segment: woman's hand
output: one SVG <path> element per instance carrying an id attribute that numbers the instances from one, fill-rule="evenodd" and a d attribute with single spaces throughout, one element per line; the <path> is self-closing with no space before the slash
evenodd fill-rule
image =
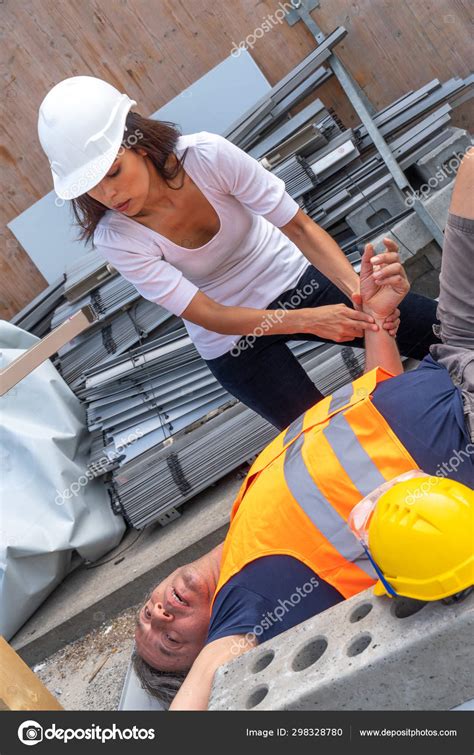
<path id="1" fill-rule="evenodd" d="M 384 321 L 382 326 L 384 330 L 387 330 L 392 337 L 396 337 L 400 323 L 400 311 L 397 307 L 391 314 L 386 317 Z M 358 293 L 356 293 L 351 296 L 355 308 L 359 311 L 363 311 L 362 304 L 362 296 Z"/>
<path id="2" fill-rule="evenodd" d="M 366 245 L 362 259 L 360 275 L 360 295 L 363 311 L 371 314 L 378 320 L 384 321 L 391 316 L 392 327 L 387 328 L 391 334 L 395 327 L 398 316 L 395 312 L 398 305 L 408 293 L 410 286 L 404 269 L 400 261 L 398 253 L 398 245 L 390 239 L 386 238 L 383 240 L 388 251 L 374 256 L 374 249 L 372 244 Z"/>
<path id="3" fill-rule="evenodd" d="M 364 312 L 349 308 L 344 304 L 336 304 L 302 309 L 297 312 L 303 319 L 303 332 L 311 333 L 320 337 L 337 342 L 350 341 L 357 337 L 362 337 L 366 329 L 377 331 L 378 327 L 372 316 Z"/>

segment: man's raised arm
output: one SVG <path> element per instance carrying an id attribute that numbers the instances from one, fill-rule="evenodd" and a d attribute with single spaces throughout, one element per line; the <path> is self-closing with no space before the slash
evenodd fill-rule
<path id="1" fill-rule="evenodd" d="M 379 327 L 378 331 L 366 330 L 365 335 L 365 373 L 379 365 L 393 375 L 401 374 L 403 369 L 396 341 L 383 326 L 384 320 L 395 311 L 408 292 L 410 287 L 405 271 L 399 259 L 397 244 L 386 237 L 384 241 L 387 251 L 378 255 L 374 255 L 373 244 L 367 244 L 362 258 L 360 277 L 360 295 L 353 296 L 354 304 L 365 312 L 371 314 Z"/>

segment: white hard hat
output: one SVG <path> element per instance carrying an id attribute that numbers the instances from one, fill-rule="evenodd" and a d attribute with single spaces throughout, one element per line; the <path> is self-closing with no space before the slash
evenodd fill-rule
<path id="1" fill-rule="evenodd" d="M 56 192 L 61 199 L 73 199 L 90 190 L 101 181 L 115 160 L 123 139 L 126 117 L 131 107 L 137 103 L 104 80 L 88 76 L 77 76 L 63 80 L 52 88 L 41 103 L 38 120 L 38 134 L 41 145 L 49 160 Z"/>

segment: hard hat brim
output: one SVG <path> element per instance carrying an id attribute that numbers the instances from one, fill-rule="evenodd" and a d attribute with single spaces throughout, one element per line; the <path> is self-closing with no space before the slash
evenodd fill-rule
<path id="1" fill-rule="evenodd" d="M 105 153 L 95 160 L 91 161 L 72 174 L 68 175 L 66 179 L 59 177 L 51 168 L 55 192 L 61 199 L 70 200 L 77 198 L 90 190 L 102 180 L 112 165 L 120 148 L 121 138 L 115 146 L 115 144 Z"/>
<path id="2" fill-rule="evenodd" d="M 98 157 L 88 162 L 88 163 L 64 178 L 57 175 L 52 167 L 51 168 L 53 179 L 54 189 L 59 198 L 66 200 L 70 200 L 75 199 L 94 188 L 104 177 L 116 158 L 122 143 L 124 136 L 126 118 L 131 107 L 136 104 L 136 101 L 127 98 L 119 115 L 119 121 L 117 127 L 117 135 L 108 150 Z"/>

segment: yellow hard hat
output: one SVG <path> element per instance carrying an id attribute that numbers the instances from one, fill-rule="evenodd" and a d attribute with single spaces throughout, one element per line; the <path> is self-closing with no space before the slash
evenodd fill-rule
<path id="1" fill-rule="evenodd" d="M 374 509 L 368 529 L 368 544 L 371 557 L 384 577 L 375 585 L 374 592 L 378 595 L 391 594 L 384 583 L 398 595 L 425 601 L 442 599 L 462 591 L 474 584 L 474 491 L 459 482 L 437 476 L 427 476 L 397 483 L 381 495 Z"/>

